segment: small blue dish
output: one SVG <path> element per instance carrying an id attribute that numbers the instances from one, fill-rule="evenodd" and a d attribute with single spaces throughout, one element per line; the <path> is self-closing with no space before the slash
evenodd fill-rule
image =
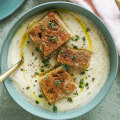
<path id="1" fill-rule="evenodd" d="M 36 115 L 36 116 L 48 119 L 69 119 L 77 117 L 82 115 L 90 111 L 91 110 L 101 102 L 107 95 L 111 88 L 116 77 L 117 72 L 118 68 L 118 55 L 116 47 L 114 43 L 114 41 L 109 31 L 102 21 L 94 14 L 89 11 L 86 9 L 80 6 L 69 2 L 64 2 L 61 1 L 57 2 L 50 2 L 42 4 L 33 8 L 21 16 L 12 27 L 9 32 L 5 39 L 1 49 L 0 57 L 1 73 L 4 73 L 8 68 L 7 62 L 8 60 L 8 52 L 10 43 L 14 35 L 21 25 L 30 17 L 41 11 L 52 8 L 64 8 L 82 14 L 86 16 L 92 21 L 96 24 L 96 25 L 101 31 L 107 42 L 109 50 L 110 56 L 110 70 L 107 81 L 105 83 L 101 89 L 93 99 L 86 104 L 74 110 L 62 113 L 55 113 L 43 110 L 34 106 L 25 100 L 16 90 L 12 84 L 11 80 L 8 77 L 5 81 L 4 84 L 7 90 L 10 95 L 15 101 L 18 104 L 23 108 L 34 115 Z"/>
<path id="2" fill-rule="evenodd" d="M 10 15 L 15 11 L 22 5 L 25 0 L 0 0 L 0 20 L 2 20 Z"/>

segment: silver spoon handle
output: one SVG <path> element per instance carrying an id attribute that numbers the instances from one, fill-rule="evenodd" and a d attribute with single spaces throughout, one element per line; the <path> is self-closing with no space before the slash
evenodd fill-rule
<path id="1" fill-rule="evenodd" d="M 18 62 L 9 69 L 4 73 L 0 76 L 0 83 L 1 83 L 11 74 L 22 64 L 22 60 L 21 60 Z"/>

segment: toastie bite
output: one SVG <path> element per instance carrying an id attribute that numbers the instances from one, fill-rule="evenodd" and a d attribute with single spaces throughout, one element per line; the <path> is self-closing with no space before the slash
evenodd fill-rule
<path id="1" fill-rule="evenodd" d="M 54 70 L 49 73 L 47 73 L 46 77 L 43 78 L 40 83 L 41 88 L 44 94 L 48 100 L 51 104 L 55 104 L 58 99 L 70 94 L 71 93 L 76 89 L 76 87 L 74 83 L 74 82 L 70 76 L 67 72 L 68 71 L 63 70 L 61 66 L 60 67 Z"/>
<path id="2" fill-rule="evenodd" d="M 71 38 L 71 35 L 69 31 L 62 22 L 57 14 L 58 13 L 52 12 L 51 12 L 38 23 L 33 26 L 33 27 L 28 30 L 28 32 L 32 40 L 36 43 L 40 45 L 40 48 L 43 52 L 45 56 L 48 56 L 51 52 L 55 50 L 60 46 L 66 42 L 67 40 Z"/>
<path id="3" fill-rule="evenodd" d="M 78 50 L 74 50 L 66 47 L 62 47 L 59 51 L 59 56 L 58 54 L 57 62 L 66 64 L 76 67 L 80 67 L 86 69 L 89 67 L 89 61 L 91 57 L 92 52 L 84 49 Z"/>

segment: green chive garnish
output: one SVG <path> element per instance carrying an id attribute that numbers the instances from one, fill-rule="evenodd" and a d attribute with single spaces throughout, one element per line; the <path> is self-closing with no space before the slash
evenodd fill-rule
<path id="1" fill-rule="evenodd" d="M 89 32 L 90 30 L 90 28 L 86 28 L 86 32 Z"/>
<path id="2" fill-rule="evenodd" d="M 37 56 L 36 55 L 35 60 L 37 60 Z"/>
<path id="3" fill-rule="evenodd" d="M 56 84 L 58 88 L 61 83 L 60 79 L 59 81 L 58 79 L 56 83 Z"/>
<path id="4" fill-rule="evenodd" d="M 36 104 L 39 104 L 39 101 L 36 100 L 36 102 L 35 100 Z"/>
<path id="5" fill-rule="evenodd" d="M 43 24 L 39 24 L 41 25 L 43 30 L 45 30 L 46 29 L 44 25 Z"/>
<path id="6" fill-rule="evenodd" d="M 87 87 L 88 87 L 89 83 L 88 82 L 84 85 Z"/>
<path id="7" fill-rule="evenodd" d="M 32 56 L 34 56 L 34 53 L 32 51 Z"/>
<path id="8" fill-rule="evenodd" d="M 43 42 L 41 41 L 39 42 L 37 43 L 40 44 Z"/>
<path id="9" fill-rule="evenodd" d="M 57 23 L 58 22 L 53 21 L 49 22 L 50 29 L 51 27 L 52 29 L 52 27 L 57 25 Z"/>
<path id="10" fill-rule="evenodd" d="M 83 42 L 85 42 L 85 37 L 82 37 Z"/>
<path id="11" fill-rule="evenodd" d="M 48 105 L 51 105 L 50 101 L 49 103 L 48 101 Z"/>
<path id="12" fill-rule="evenodd" d="M 66 93 L 69 94 L 69 90 L 67 90 Z"/>
<path id="13" fill-rule="evenodd" d="M 62 69 L 66 71 L 67 69 L 67 64 L 62 64 Z"/>
<path id="14" fill-rule="evenodd" d="M 41 98 L 44 96 L 40 95 L 37 97 Z"/>
<path id="15" fill-rule="evenodd" d="M 41 72 L 44 72 L 44 69 L 41 69 Z"/>
<path id="16" fill-rule="evenodd" d="M 73 102 L 72 98 L 71 97 L 67 99 L 69 102 Z"/>
<path id="17" fill-rule="evenodd" d="M 36 51 L 39 52 L 39 48 L 37 46 Z"/>
<path id="18" fill-rule="evenodd" d="M 47 81 L 49 81 L 48 75 L 46 78 Z"/>
<path id="19" fill-rule="evenodd" d="M 26 87 L 27 91 L 30 87 L 28 87 L 30 86 Z"/>
<path id="20" fill-rule="evenodd" d="M 78 49 L 77 46 L 72 46 L 74 47 L 72 48 L 77 50 Z"/>
<path id="21" fill-rule="evenodd" d="M 76 36 L 72 38 L 72 41 L 76 41 L 80 38 L 79 37 L 78 35 L 74 35 Z"/>
<path id="22" fill-rule="evenodd" d="M 54 105 L 52 109 L 54 113 L 55 112 L 57 111 L 57 107 Z"/>
<path id="23" fill-rule="evenodd" d="M 47 67 L 51 65 L 52 64 L 46 61 L 44 64 L 46 68 Z"/>
<path id="24" fill-rule="evenodd" d="M 53 42 L 57 42 L 57 40 L 55 36 L 50 36 L 50 38 L 52 41 Z"/>
<path id="25" fill-rule="evenodd" d="M 80 84 L 83 84 L 84 80 L 82 78 L 80 81 Z"/>
<path id="26" fill-rule="evenodd" d="M 80 83 L 79 88 L 83 88 L 83 87 Z"/>
<path id="27" fill-rule="evenodd" d="M 84 73 L 86 72 L 81 72 L 82 75 L 86 74 Z"/>
<path id="28" fill-rule="evenodd" d="M 61 53 L 64 53 L 64 50 L 61 50 Z"/>
<path id="29" fill-rule="evenodd" d="M 93 77 L 92 80 L 93 81 L 96 79 Z"/>
<path id="30" fill-rule="evenodd" d="M 72 57 L 73 61 L 76 57 L 74 54 Z"/>
<path id="31" fill-rule="evenodd" d="M 37 72 L 35 72 L 35 75 L 39 75 L 39 73 Z"/>

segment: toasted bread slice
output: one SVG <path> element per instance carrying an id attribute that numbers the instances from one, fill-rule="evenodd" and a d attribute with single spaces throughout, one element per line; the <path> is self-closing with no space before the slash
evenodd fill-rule
<path id="1" fill-rule="evenodd" d="M 69 31 L 62 22 L 57 14 L 58 13 L 52 12 L 51 12 L 38 23 L 33 26 L 33 27 L 28 30 L 28 32 L 32 40 L 36 43 L 40 44 L 40 48 L 43 52 L 45 56 L 48 56 L 51 52 L 55 50 L 60 46 L 66 42 L 70 37 L 71 39 L 71 35 Z"/>
<path id="2" fill-rule="evenodd" d="M 52 71 L 46 75 L 47 76 L 43 78 L 40 83 L 41 88 L 44 94 L 48 100 L 51 104 L 55 104 L 58 99 L 63 97 L 73 92 L 76 88 L 76 87 L 72 79 L 68 73 L 62 69 L 61 65 L 60 67 Z"/>
<path id="3" fill-rule="evenodd" d="M 89 67 L 89 61 L 91 57 L 92 52 L 87 50 L 82 49 L 80 50 L 74 50 L 66 47 L 62 47 L 59 52 L 58 59 L 57 57 L 57 62 L 66 64 L 76 67 L 80 67 L 86 69 Z"/>

